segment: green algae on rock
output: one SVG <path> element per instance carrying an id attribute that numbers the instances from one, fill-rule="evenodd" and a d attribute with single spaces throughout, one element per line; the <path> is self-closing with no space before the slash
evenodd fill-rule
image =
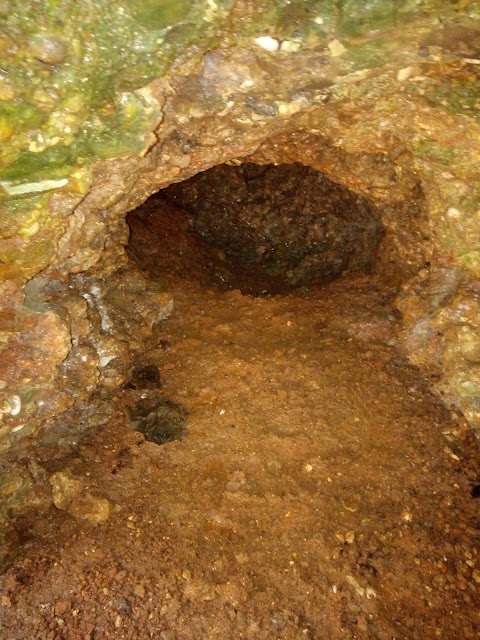
<path id="1" fill-rule="evenodd" d="M 137 22 L 148 29 L 164 29 L 172 26 L 186 17 L 193 4 L 192 0 L 127 0 L 127 4 Z"/>
<path id="2" fill-rule="evenodd" d="M 188 47 L 200 33 L 207 43 L 214 33 L 199 2 L 191 9 L 192 2 L 161 1 L 146 3 L 131 2 L 121 5 L 105 0 L 78 4 L 72 0 L 61 3 L 45 0 L 38 6 L 26 1 L 13 4 L 2 18 L 2 75 L 0 79 L 0 139 L 9 141 L 8 149 L 3 148 L 0 154 L 0 179 L 7 180 L 32 178 L 32 174 L 42 174 L 42 178 L 66 176 L 77 166 L 90 163 L 96 159 L 138 152 L 139 139 L 158 124 L 158 116 L 151 118 L 154 108 L 152 102 L 145 104 L 135 90 L 162 76 L 172 62 L 189 58 Z M 177 32 L 174 39 L 168 37 L 170 27 L 181 26 L 184 17 L 190 17 L 196 28 Z"/>

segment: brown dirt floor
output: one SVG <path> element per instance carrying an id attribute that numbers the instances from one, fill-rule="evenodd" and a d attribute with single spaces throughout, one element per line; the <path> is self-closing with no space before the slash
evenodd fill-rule
<path id="1" fill-rule="evenodd" d="M 175 312 L 156 331 L 144 354 L 144 364 L 158 364 L 163 382 L 162 395 L 188 408 L 186 437 L 159 447 L 130 429 L 122 413 L 95 433 L 86 436 L 75 453 L 55 464 L 85 479 L 90 490 L 106 497 L 114 507 L 107 524 L 92 526 L 54 508 L 46 515 L 0 583 L 0 637 L 9 640 L 95 640 L 105 639 L 212 640 L 463 639 L 480 638 L 480 500 L 478 496 L 478 448 L 462 419 L 444 408 L 430 392 L 427 383 L 395 350 L 396 316 L 389 305 L 389 296 L 364 279 L 343 279 L 325 288 L 272 297 L 254 297 L 207 286 L 206 278 L 178 276 L 167 281 L 161 256 L 169 254 L 164 243 L 148 244 L 149 225 L 136 222 L 133 240 L 144 241 L 144 263 L 164 277 L 175 299 Z M 184 254 L 189 243 L 178 240 L 184 262 L 193 274 L 195 259 Z"/>

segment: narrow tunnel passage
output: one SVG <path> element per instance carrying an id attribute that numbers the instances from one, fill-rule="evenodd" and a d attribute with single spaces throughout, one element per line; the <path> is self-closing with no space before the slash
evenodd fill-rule
<path id="1" fill-rule="evenodd" d="M 128 255 L 158 285 L 172 293 L 175 308 L 169 319 L 158 323 L 138 354 L 129 382 L 117 393 L 130 425 L 121 415 L 85 440 L 71 467 L 77 472 L 88 470 L 90 484 L 120 508 L 101 529 L 55 529 L 25 563 L 29 585 L 15 594 L 16 611 L 6 609 L 5 624 L 13 629 L 9 616 L 25 613 L 25 621 L 10 638 L 39 637 L 51 619 L 30 615 L 46 602 L 67 602 L 64 609 L 82 612 L 63 624 L 69 638 L 94 627 L 94 637 L 159 638 L 166 640 L 209 638 L 295 639 L 475 638 L 479 627 L 477 600 L 478 516 L 476 512 L 474 459 L 465 421 L 442 406 L 418 371 L 408 364 L 395 345 L 400 316 L 392 305 L 403 268 L 394 261 L 384 211 L 305 167 L 221 167 L 159 193 L 127 217 L 131 232 Z"/>
<path id="2" fill-rule="evenodd" d="M 297 286 L 330 282 L 345 272 L 372 272 L 383 230 L 378 209 L 363 199 L 310 168 L 300 165 L 263 165 L 246 164 L 238 166 L 220 166 L 196 176 L 185 183 L 173 185 L 162 194 L 164 198 L 191 214 L 193 231 L 217 250 L 225 265 L 223 277 L 217 270 L 213 277 L 220 278 L 228 288 L 238 288 L 245 293 L 272 293 L 285 292 Z"/>
<path id="3" fill-rule="evenodd" d="M 136 247 L 136 223 L 142 224 L 146 210 L 157 209 L 151 216 L 162 215 L 162 221 L 155 220 L 159 240 L 169 241 L 162 227 L 171 233 L 178 222 L 192 242 L 197 241 L 198 260 L 203 261 L 204 277 L 210 277 L 211 284 L 225 290 L 238 289 L 244 294 L 263 295 L 285 293 L 301 286 L 325 284 L 344 274 L 376 273 L 377 250 L 385 233 L 379 208 L 362 197 L 335 183 L 322 174 L 302 165 L 269 165 L 241 164 L 237 166 L 221 165 L 162 191 L 149 205 L 130 215 L 129 221 L 133 234 L 129 247 L 130 253 L 141 262 L 146 258 Z M 189 259 L 182 250 L 182 262 Z M 191 275 L 198 277 L 196 270 Z"/>
<path id="4" fill-rule="evenodd" d="M 316 354 L 323 360 L 319 348 L 324 331 L 331 332 L 330 340 L 353 343 L 360 358 L 382 352 L 381 359 L 405 363 L 393 349 L 399 316 L 391 302 L 396 289 L 382 271 L 382 261 L 376 261 L 386 234 L 379 207 L 308 167 L 300 165 L 240 165 L 219 166 L 160 192 L 127 218 L 131 233 L 128 251 L 130 256 L 149 276 L 171 290 L 177 307 L 174 317 L 193 317 L 207 304 L 208 312 L 201 310 L 201 320 L 192 322 L 194 343 L 212 350 L 219 341 L 228 347 L 210 367 L 215 371 L 228 370 L 231 359 L 235 360 L 244 328 L 236 319 L 243 309 L 247 316 L 266 313 L 271 325 L 265 335 L 253 324 L 247 335 L 252 338 L 252 345 L 244 340 L 239 352 L 255 348 L 260 365 L 274 366 L 276 353 L 287 353 L 280 368 L 289 367 L 289 353 L 294 362 L 301 350 L 302 365 L 295 375 L 304 380 L 311 358 Z M 144 434 L 152 431 L 151 424 L 160 421 L 162 435 L 169 432 L 160 416 L 165 410 L 162 392 L 149 390 L 147 399 L 144 393 L 135 408 L 133 421 Z M 137 365 L 137 371 L 161 370 L 163 356 L 155 363 L 143 362 L 143 353 Z M 276 398 L 274 393 L 264 411 L 266 420 L 276 412 Z M 269 383 L 262 380 L 249 390 L 258 396 Z M 312 334 L 299 337 L 298 327 L 307 323 Z M 276 312 L 289 315 L 286 336 L 283 319 L 276 320 Z M 314 404 L 317 374 L 313 373 L 310 383 Z M 209 319 L 203 336 L 200 329 L 207 314 Z M 210 385 L 214 389 L 220 383 L 214 374 Z M 184 391 L 188 404 L 192 399 L 191 391 Z M 244 406 L 251 405 L 252 399 L 244 398 Z M 207 366 L 201 357 L 198 367 Z M 175 416 L 167 412 L 167 416 L 176 421 Z"/>

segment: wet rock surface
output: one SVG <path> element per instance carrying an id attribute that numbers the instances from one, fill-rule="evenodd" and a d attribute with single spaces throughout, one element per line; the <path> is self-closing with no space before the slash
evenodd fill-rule
<path id="1" fill-rule="evenodd" d="M 77 499 L 68 503 L 59 496 L 60 485 L 55 479 L 48 461 L 62 459 L 68 451 L 75 449 L 84 433 L 109 421 L 116 412 L 115 394 L 135 372 L 136 355 L 144 350 L 144 341 L 172 311 L 172 297 L 166 290 L 131 265 L 127 265 L 106 281 L 91 274 L 81 274 L 65 282 L 39 277 L 28 282 L 23 306 L 21 298 L 12 300 L 9 313 L 2 316 L 5 340 L 0 361 L 1 373 L 18 393 L 4 394 L 0 431 L 3 455 L 0 464 L 0 484 L 5 488 L 0 493 L 0 519 L 5 528 L 0 545 L 0 563 L 3 567 L 17 552 L 23 535 L 16 535 L 16 527 L 28 532 L 34 522 L 54 504 L 68 510 L 80 519 L 102 521 L 108 517 L 109 506 L 102 496 L 79 490 Z M 63 470 L 55 468 L 54 474 Z"/>
<path id="2" fill-rule="evenodd" d="M 477 452 L 459 415 L 451 417 L 446 409 L 454 405 L 475 429 L 480 429 L 479 375 L 480 307 L 479 198 L 478 1 L 423 0 L 415 3 L 270 1 L 252 2 L 72 2 L 58 3 L 0 3 L 0 221 L 0 564 L 7 565 L 25 550 L 4 580 L 3 615 L 6 637 L 163 637 L 374 637 L 475 637 L 478 574 L 476 549 Z M 219 215 L 219 250 L 213 221 L 198 228 L 214 245 L 187 234 L 192 222 L 173 211 L 132 216 L 131 232 L 146 241 L 128 250 L 146 272 L 132 266 L 124 251 L 130 233 L 124 217 L 154 192 L 223 164 L 301 165 L 333 181 L 357 203 L 364 197 L 381 216 L 382 231 L 373 273 L 385 279 L 330 285 L 331 303 L 310 305 L 311 284 L 282 301 L 264 293 L 300 282 L 310 268 L 301 246 L 326 235 L 329 229 L 306 215 L 314 240 L 291 224 L 296 252 L 282 254 L 290 275 L 272 257 L 285 247 L 283 227 L 262 201 L 258 229 L 274 231 L 259 261 L 244 223 L 254 220 L 247 200 L 234 234 L 250 262 L 235 273 L 236 250 L 227 260 L 223 245 L 231 218 Z M 314 272 L 325 257 L 327 280 L 345 267 L 369 267 L 366 254 L 353 252 L 374 236 L 353 239 L 343 216 L 325 216 L 343 242 L 313 254 Z M 164 403 L 175 403 L 189 411 L 183 439 L 158 447 L 132 428 L 130 410 L 139 405 L 147 432 L 164 418 Z M 82 484 L 79 493 L 60 495 L 57 473 Z M 242 437 L 222 427 L 228 398 Z M 445 402 L 439 407 L 419 374 L 405 367 L 405 354 Z M 343 510 L 360 486 L 360 510 Z M 257 268 L 263 263 L 270 282 L 259 287 Z M 231 287 L 266 295 L 255 302 Z M 142 553 L 155 560 L 153 569 L 141 564 Z M 230 376 L 235 361 L 243 376 Z M 118 549 L 105 546 L 104 532 Z M 238 551 L 233 559 L 224 540 Z"/>

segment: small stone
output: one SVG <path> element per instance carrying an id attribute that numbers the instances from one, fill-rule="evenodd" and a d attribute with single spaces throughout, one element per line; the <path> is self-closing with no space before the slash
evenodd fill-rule
<path id="1" fill-rule="evenodd" d="M 141 584 L 137 584 L 134 588 L 134 593 L 137 597 L 144 598 L 145 596 L 145 589 L 143 585 Z"/>
<path id="2" fill-rule="evenodd" d="M 83 483 L 73 477 L 69 471 L 62 471 L 54 473 L 50 476 L 49 481 L 52 488 L 52 496 L 54 505 L 61 510 L 66 510 L 69 506 L 74 498 L 80 494 L 83 488 Z"/>
<path id="3" fill-rule="evenodd" d="M 111 509 L 109 501 L 106 498 L 95 496 L 87 492 L 74 500 L 69 508 L 69 512 L 77 518 L 82 520 L 86 520 L 92 524 L 104 524 L 109 518 Z"/>
<path id="4" fill-rule="evenodd" d="M 377 596 L 376 592 L 372 587 L 368 586 L 367 585 L 365 592 L 367 599 L 369 599 L 376 598 Z"/>
<path id="5" fill-rule="evenodd" d="M 255 43 L 264 49 L 270 52 L 274 52 L 279 50 L 280 44 L 278 40 L 269 36 L 260 36 L 254 40 Z"/>
<path id="6" fill-rule="evenodd" d="M 460 210 L 454 207 L 450 207 L 446 212 L 448 217 L 452 219 L 456 219 L 460 218 L 462 214 Z"/>
<path id="7" fill-rule="evenodd" d="M 173 166 L 182 169 L 186 169 L 191 164 L 192 158 L 190 154 L 177 154 L 169 157 L 168 159 L 168 163 Z"/>
<path id="8" fill-rule="evenodd" d="M 361 597 L 365 597 L 365 590 L 352 575 L 347 575 L 346 578 L 347 583 L 353 587 L 357 595 Z"/>
<path id="9" fill-rule="evenodd" d="M 67 50 L 65 42 L 59 36 L 51 34 L 46 34 L 35 37 L 31 46 L 31 52 L 34 58 L 46 64 L 55 65 L 64 62 L 66 56 Z"/>
<path id="10" fill-rule="evenodd" d="M 281 43 L 280 47 L 280 51 L 285 52 L 296 52 L 300 50 L 301 46 L 299 42 L 292 41 L 288 40 L 286 40 Z"/>
<path id="11" fill-rule="evenodd" d="M 400 82 L 406 81 L 412 74 L 413 70 L 413 67 L 406 67 L 404 68 L 399 70 L 397 74 L 397 80 Z"/>
<path id="12" fill-rule="evenodd" d="M 329 51 L 331 56 L 334 57 L 338 57 L 344 54 L 347 50 L 345 46 L 337 39 L 335 39 L 329 43 L 328 46 Z"/>

